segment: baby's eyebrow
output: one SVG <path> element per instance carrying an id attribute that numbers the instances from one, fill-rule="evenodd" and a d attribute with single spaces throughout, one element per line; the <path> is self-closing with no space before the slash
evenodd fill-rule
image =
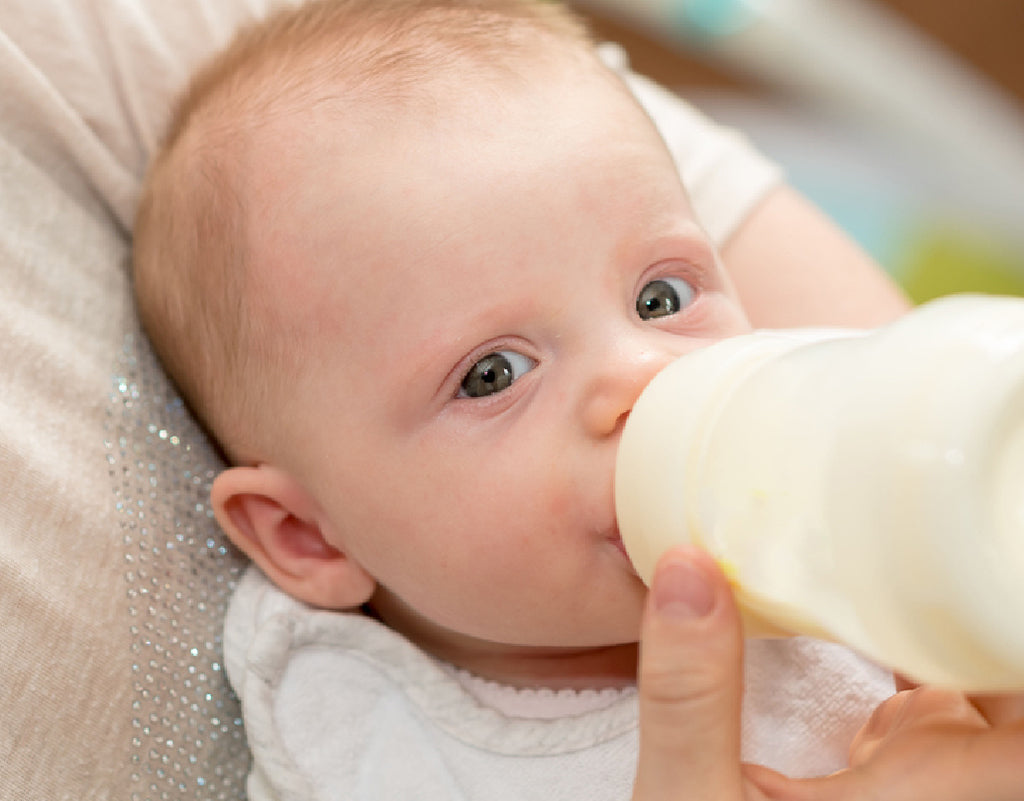
<path id="1" fill-rule="evenodd" d="M 629 240 L 620 245 L 620 250 L 624 252 L 623 269 L 633 269 L 638 262 L 647 264 L 670 259 L 681 259 L 692 269 L 710 277 L 721 271 L 716 249 L 698 223 L 690 216 L 677 213 L 666 213 L 663 218 L 644 225 L 643 229 L 633 232 Z"/>

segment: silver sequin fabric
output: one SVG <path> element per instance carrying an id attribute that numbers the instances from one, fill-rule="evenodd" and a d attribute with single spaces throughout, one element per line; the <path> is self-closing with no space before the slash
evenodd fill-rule
<path id="1" fill-rule="evenodd" d="M 244 799 L 249 758 L 238 701 L 227 683 L 222 660 L 222 624 L 229 597 L 246 564 L 217 527 L 209 503 L 210 482 L 223 463 L 168 382 L 141 332 L 127 335 L 113 372 L 105 446 L 115 502 L 121 522 L 128 615 L 125 625 L 130 631 L 133 697 L 132 708 L 131 787 L 124 797 L 137 801 L 176 799 Z"/>

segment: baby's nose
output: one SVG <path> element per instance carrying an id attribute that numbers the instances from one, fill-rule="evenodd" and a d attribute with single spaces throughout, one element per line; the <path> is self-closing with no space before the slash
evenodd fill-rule
<path id="1" fill-rule="evenodd" d="M 659 371 L 681 355 L 677 350 L 647 347 L 637 348 L 620 347 L 615 349 L 599 367 L 586 390 L 583 400 L 582 419 L 587 432 L 593 436 L 603 437 L 619 432 L 641 392 Z"/>

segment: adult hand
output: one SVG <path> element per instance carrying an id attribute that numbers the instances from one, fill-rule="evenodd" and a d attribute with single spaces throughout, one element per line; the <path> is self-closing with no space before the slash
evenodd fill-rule
<path id="1" fill-rule="evenodd" d="M 786 782 L 770 797 L 795 801 L 883 799 L 894 801 L 1024 801 L 1024 721 L 1017 719 L 994 726 L 971 700 L 961 693 L 924 686 L 898 693 L 880 706 L 854 741 L 850 756 L 850 768 L 823 779 Z"/>
<path id="2" fill-rule="evenodd" d="M 1024 723 L 1011 703 L 999 706 L 1001 720 L 962 694 L 923 687 L 898 693 L 880 706 L 851 745 L 850 768 L 821 779 L 792 780 L 770 770 L 740 763 L 740 714 L 742 694 L 742 635 L 739 617 L 728 583 L 711 558 L 698 549 L 683 546 L 664 555 L 656 568 L 643 626 L 639 677 L 640 747 L 633 801 L 922 801 L 1024 801 Z"/>
<path id="3" fill-rule="evenodd" d="M 773 779 L 776 775 L 765 769 L 740 766 L 740 717 L 742 694 L 742 633 L 740 619 L 728 582 L 712 559 L 700 549 L 684 546 L 665 553 L 656 568 L 643 625 L 639 677 L 640 749 L 633 801 L 750 801 L 767 797 L 758 788 L 756 778 Z"/>

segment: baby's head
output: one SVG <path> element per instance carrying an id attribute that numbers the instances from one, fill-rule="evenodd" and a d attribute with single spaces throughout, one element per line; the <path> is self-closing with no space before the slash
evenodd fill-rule
<path id="1" fill-rule="evenodd" d="M 635 642 L 644 592 L 621 548 L 613 515 L 612 472 L 620 428 L 640 390 L 660 367 L 686 351 L 747 329 L 747 323 L 707 238 L 695 221 L 671 159 L 652 124 L 618 79 L 599 62 L 581 27 L 556 4 L 525 0 L 335 0 L 290 10 L 244 35 L 194 81 L 148 182 L 136 230 L 135 281 L 141 315 L 155 346 L 185 396 L 235 464 L 215 481 L 213 503 L 227 532 L 281 588 L 314 605 L 342 609 L 369 603 L 381 619 L 437 655 L 484 674 L 507 679 L 509 661 L 549 672 Z"/>
<path id="2" fill-rule="evenodd" d="M 355 162 L 367 154 L 358 145 L 452 115 L 448 101 L 472 90 L 497 93 L 523 69 L 571 43 L 579 52 L 587 48 L 585 29 L 558 5 L 526 0 L 332 0 L 284 10 L 262 24 L 247 29 L 195 77 L 180 100 L 164 145 L 150 170 L 135 228 L 135 276 L 140 313 L 154 343 L 183 392 L 232 457 L 243 460 L 260 453 L 267 407 L 281 403 L 279 392 L 289 392 L 302 343 L 294 334 L 309 332 L 301 319 L 280 319 L 274 280 L 293 277 L 299 265 L 268 264 L 271 249 L 283 244 L 279 238 L 307 224 L 290 204 L 305 187 L 289 168 L 326 157 L 327 138 L 352 145 Z M 326 181 L 347 182 L 349 164 L 321 164 Z M 489 114 L 487 99 L 480 97 L 479 114 Z"/>

